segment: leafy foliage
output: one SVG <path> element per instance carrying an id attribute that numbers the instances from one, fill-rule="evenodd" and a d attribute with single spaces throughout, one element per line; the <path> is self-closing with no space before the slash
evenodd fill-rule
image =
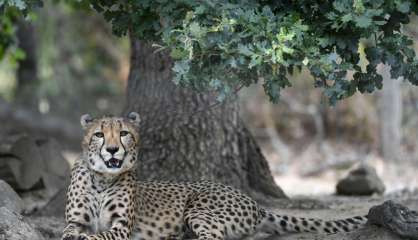
<path id="1" fill-rule="evenodd" d="M 216 90 L 221 100 L 242 86 L 247 86 L 262 80 L 266 93 L 274 103 L 279 99 L 280 90 L 291 85 L 288 76 L 306 67 L 315 78 L 314 86 L 323 88 L 331 103 L 352 95 L 357 91 L 364 92 L 371 92 L 382 87 L 382 77 L 376 73 L 376 64 L 383 63 L 390 65 L 393 79 L 401 76 L 418 86 L 418 61 L 412 46 L 412 40 L 402 33 L 402 26 L 410 21 L 409 17 L 413 12 L 418 13 L 418 4 L 412 0 L 352 0 L 316 1 L 299 0 L 293 1 L 253 0 L 231 1 L 223 0 L 140 0 L 117 1 L 113 0 L 86 0 L 112 24 L 114 33 L 118 35 L 130 34 L 135 37 L 156 42 L 161 50 L 169 50 L 174 62 L 174 80 L 177 84 L 199 90 Z M 363 39 L 370 43 L 365 49 L 368 65 L 363 71 L 359 64 L 360 59 L 359 44 Z M 353 73 L 353 79 L 346 78 L 349 71 Z M 23 0 L 11 0 L 17 2 Z"/>
<path id="2" fill-rule="evenodd" d="M 170 48 L 171 57 L 175 60 L 173 70 L 175 74 L 174 81 L 178 84 L 200 90 L 212 89 L 218 91 L 221 99 L 240 86 L 247 86 L 263 79 L 265 91 L 272 101 L 277 101 L 280 95 L 280 90 L 292 84 L 287 77 L 296 70 L 306 67 L 314 77 L 316 87 L 322 87 L 332 104 L 357 92 L 371 92 L 382 87 L 382 77 L 376 73 L 376 64 L 383 63 L 390 65 L 393 79 L 402 76 L 414 84 L 418 85 L 418 62 L 412 47 L 412 40 L 401 33 L 402 25 L 409 23 L 409 16 L 413 11 L 418 12 L 418 7 L 415 1 L 353 0 L 323 1 L 220 1 L 189 1 L 185 0 L 177 1 L 129 1 L 125 5 L 104 1 L 91 1 L 98 11 L 102 11 L 107 19 L 112 22 L 116 34 L 124 34 L 129 30 L 137 37 L 145 39 L 161 40 L 165 48 Z M 367 59 L 369 63 L 364 73 L 358 63 L 360 59 L 358 48 L 361 39 L 369 39 L 372 44 L 365 49 Z M 347 79 L 347 71 L 354 72 L 353 79 Z"/>
<path id="3" fill-rule="evenodd" d="M 28 16 L 30 10 L 36 7 L 42 6 L 42 2 L 39 0 L 0 0 L 0 59 L 3 59 L 8 52 L 9 54 L 9 58 L 14 65 L 19 59 L 25 58 L 25 53 L 20 49 L 15 47 L 16 43 L 15 37 L 16 27 L 16 23 L 18 20 Z"/>

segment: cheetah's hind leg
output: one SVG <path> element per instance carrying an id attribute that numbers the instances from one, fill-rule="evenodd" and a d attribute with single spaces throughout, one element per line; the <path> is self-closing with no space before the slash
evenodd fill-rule
<path id="1" fill-rule="evenodd" d="M 225 233 L 222 225 L 214 214 L 210 210 L 206 208 L 201 208 L 197 209 L 191 208 L 193 209 L 188 209 L 185 213 L 185 222 L 190 230 L 196 235 L 198 240 L 223 240 Z"/>

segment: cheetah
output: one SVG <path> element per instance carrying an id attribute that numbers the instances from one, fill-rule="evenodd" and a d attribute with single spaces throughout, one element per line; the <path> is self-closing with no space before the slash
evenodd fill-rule
<path id="1" fill-rule="evenodd" d="M 240 239 L 260 233 L 276 235 L 304 232 L 326 233 L 347 232 L 360 227 L 367 221 L 366 217 L 359 216 L 335 221 L 326 221 L 319 219 L 309 219 L 277 214 L 263 208 L 248 196 L 229 186 L 207 181 L 184 183 L 162 182 L 137 182 L 135 171 L 140 138 L 138 131 L 141 120 L 138 113 L 132 112 L 126 118 L 118 117 L 106 117 L 94 119 L 89 115 L 82 115 L 81 124 L 85 132 L 82 144 L 82 154 L 72 168 L 71 181 L 67 193 L 65 216 L 67 223 L 62 236 L 62 240 L 157 240 L 182 239 L 190 236 L 194 239 L 205 240 Z"/>

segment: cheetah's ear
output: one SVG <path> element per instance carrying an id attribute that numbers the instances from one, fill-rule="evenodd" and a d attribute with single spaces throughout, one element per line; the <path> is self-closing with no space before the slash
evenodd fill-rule
<path id="1" fill-rule="evenodd" d="M 128 115 L 128 117 L 129 121 L 137 126 L 139 126 L 139 125 L 141 121 L 140 115 L 136 112 L 130 112 Z"/>
<path id="2" fill-rule="evenodd" d="M 85 114 L 81 116 L 80 121 L 81 125 L 83 129 L 87 129 L 92 122 L 93 122 L 93 118 L 89 115 L 91 114 Z"/>

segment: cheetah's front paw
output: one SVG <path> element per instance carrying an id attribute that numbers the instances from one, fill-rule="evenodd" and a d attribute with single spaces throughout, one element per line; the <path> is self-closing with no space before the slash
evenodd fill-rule
<path id="1" fill-rule="evenodd" d="M 63 236 L 62 239 L 63 240 L 89 240 L 87 236 L 88 235 L 83 234 L 77 235 L 69 234 L 67 234 Z"/>
<path id="2" fill-rule="evenodd" d="M 64 235 L 63 235 L 61 239 L 64 240 L 77 240 L 80 238 L 78 238 L 79 236 L 71 234 L 66 234 Z"/>
<path id="3" fill-rule="evenodd" d="M 85 234 L 80 234 L 79 238 L 77 239 L 80 240 L 89 240 L 89 237 Z"/>

